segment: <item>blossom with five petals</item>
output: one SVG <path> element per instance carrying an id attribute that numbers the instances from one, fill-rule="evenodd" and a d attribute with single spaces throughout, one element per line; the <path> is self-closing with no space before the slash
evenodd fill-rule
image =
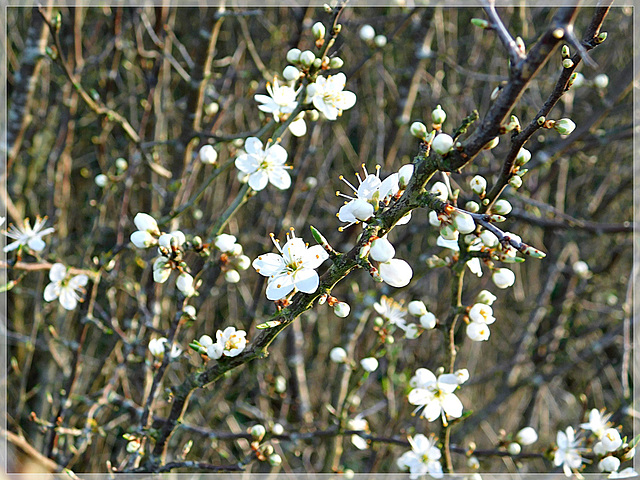
<path id="1" fill-rule="evenodd" d="M 78 302 L 81 298 L 77 291 L 82 291 L 82 289 L 88 282 L 88 276 L 84 274 L 77 275 L 67 279 L 67 268 L 61 263 L 56 263 L 50 268 L 49 277 L 51 281 L 46 287 L 44 291 L 44 300 L 50 302 L 58 298 L 62 306 L 67 310 L 72 310 L 76 308 Z"/>
<path id="2" fill-rule="evenodd" d="M 442 418 L 443 425 L 447 425 L 447 416 L 454 418 L 459 418 L 462 414 L 463 410 L 463 406 L 461 402 L 453 392 L 458 388 L 459 384 L 458 377 L 454 374 L 443 374 L 436 377 L 430 370 L 420 367 L 410 381 L 410 385 L 415 388 L 410 392 L 408 398 L 410 404 L 417 405 L 414 414 L 422 410 L 421 417 L 425 417 L 429 421 L 433 421 L 440 417 Z"/>
<path id="3" fill-rule="evenodd" d="M 422 434 L 418 434 L 413 437 L 408 437 L 412 450 L 404 453 L 397 461 L 397 465 L 402 469 L 408 469 L 411 474 L 410 478 L 413 480 L 423 475 L 428 474 L 434 478 L 439 479 L 443 477 L 442 467 L 440 462 L 441 454 L 440 450 L 436 446 L 436 441 L 434 437 L 428 438 Z"/>
<path id="4" fill-rule="evenodd" d="M 315 108 L 325 116 L 329 120 L 336 120 L 338 116 L 342 114 L 342 111 L 349 109 L 355 105 L 356 101 L 356 95 L 352 92 L 344 90 L 346 82 L 346 77 L 343 72 L 326 77 L 319 76 L 316 81 L 307 87 L 307 97 L 310 98 Z"/>
<path id="5" fill-rule="evenodd" d="M 287 235 L 287 241 L 282 247 L 271 233 L 271 237 L 280 254 L 268 253 L 261 255 L 254 260 L 252 265 L 258 273 L 269 278 L 266 290 L 268 300 L 280 300 L 296 289 L 306 293 L 312 293 L 317 290 L 319 283 L 319 276 L 315 270 L 328 258 L 328 254 L 320 244 L 308 247 L 301 238 L 296 237 L 292 227 L 291 233 Z"/>
<path id="6" fill-rule="evenodd" d="M 288 167 L 284 165 L 288 155 L 285 149 L 280 145 L 276 144 L 264 146 L 262 142 L 256 137 L 249 137 L 245 143 L 245 151 L 240 154 L 235 160 L 235 164 L 237 168 L 248 176 L 248 182 L 250 187 L 255 191 L 259 191 L 265 188 L 269 183 L 282 190 L 289 188 L 291 184 L 291 179 L 287 171 Z"/>

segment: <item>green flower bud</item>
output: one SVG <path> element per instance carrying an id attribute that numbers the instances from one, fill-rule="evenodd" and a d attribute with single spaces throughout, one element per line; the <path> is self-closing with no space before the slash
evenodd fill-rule
<path id="1" fill-rule="evenodd" d="M 344 61 L 339 57 L 332 57 L 329 63 L 330 68 L 335 69 L 343 68 L 341 67 L 344 65 Z"/>
<path id="2" fill-rule="evenodd" d="M 483 147 L 483 149 L 488 150 L 495 148 L 499 143 L 499 137 L 496 137 L 493 139 Z"/>
<path id="3" fill-rule="evenodd" d="M 513 188 L 517 189 L 521 187 L 522 185 L 522 178 L 516 175 L 514 176 L 513 176 L 509 179 L 509 183 Z"/>
<path id="4" fill-rule="evenodd" d="M 473 201 L 468 201 L 467 203 L 466 201 L 465 208 L 466 210 L 472 213 L 475 213 L 479 211 L 480 207 L 480 206 L 477 202 Z"/>
<path id="5" fill-rule="evenodd" d="M 607 32 L 602 32 L 598 35 L 597 39 L 597 43 L 601 43 L 605 41 L 608 35 Z"/>
<path id="6" fill-rule="evenodd" d="M 412 135 L 416 137 L 424 140 L 426 137 L 427 132 L 427 128 L 423 123 L 419 122 L 413 122 L 410 127 L 410 132 Z"/>
<path id="7" fill-rule="evenodd" d="M 299 60 L 300 62 L 303 66 L 307 67 L 311 66 L 316 59 L 315 54 L 309 50 L 306 50 L 299 55 Z"/>
<path id="8" fill-rule="evenodd" d="M 489 28 L 489 23 L 487 20 L 478 18 L 473 18 L 472 17 L 471 22 L 474 26 L 485 29 Z"/>
<path id="9" fill-rule="evenodd" d="M 568 46 L 567 45 L 563 45 L 562 50 L 562 57 L 565 58 L 569 58 L 570 56 L 570 51 Z"/>
<path id="10" fill-rule="evenodd" d="M 528 162 L 531 158 L 531 152 L 524 148 L 521 148 L 518 153 L 515 160 L 515 164 L 518 166 L 522 166 Z"/>
<path id="11" fill-rule="evenodd" d="M 373 40 L 375 45 L 379 48 L 383 48 L 387 43 L 387 37 L 384 35 L 376 35 Z"/>
<path id="12" fill-rule="evenodd" d="M 261 441 L 264 436 L 266 432 L 266 430 L 264 426 L 260 424 L 257 424 L 252 427 L 250 431 L 251 436 L 257 441 Z"/>
<path id="13" fill-rule="evenodd" d="M 541 126 L 546 122 L 546 118 L 544 116 L 540 116 L 539 118 L 538 116 L 537 123 L 540 127 Z"/>
<path id="14" fill-rule="evenodd" d="M 301 54 L 300 50 L 296 48 L 292 48 L 294 49 L 289 50 L 286 56 L 286 58 L 288 62 L 293 64 L 299 62 Z"/>
<path id="15" fill-rule="evenodd" d="M 568 135 L 572 133 L 576 127 L 574 122 L 567 118 L 563 118 L 555 122 L 554 127 L 561 135 Z"/>
<path id="16" fill-rule="evenodd" d="M 326 33 L 326 29 L 324 25 L 320 22 L 316 22 L 312 27 L 312 33 L 316 40 L 322 39 L 324 38 Z"/>
<path id="17" fill-rule="evenodd" d="M 435 108 L 432 112 L 432 119 L 434 123 L 439 125 L 443 123 L 446 119 L 446 112 L 442 109 L 440 105 L 437 105 L 436 110 Z"/>
<path id="18" fill-rule="evenodd" d="M 570 68 L 574 66 L 574 65 L 573 61 L 569 58 L 565 59 L 562 61 L 563 68 Z"/>

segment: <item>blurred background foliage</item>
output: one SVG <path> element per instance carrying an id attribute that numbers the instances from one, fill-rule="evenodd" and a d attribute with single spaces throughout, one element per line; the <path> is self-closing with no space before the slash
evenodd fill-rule
<path id="1" fill-rule="evenodd" d="M 103 471 L 126 460 L 124 433 L 135 429 L 154 373 L 147 345 L 150 339 L 165 334 L 175 316 L 177 302 L 173 284 L 156 285 L 151 277 L 154 252 L 138 250 L 127 244 L 136 212 L 167 215 L 178 191 L 184 202 L 215 170 L 197 162 L 197 148 L 208 141 L 218 150 L 218 166 L 233 158 L 241 146 L 236 135 L 256 131 L 268 121 L 252 99 L 285 65 L 289 48 L 312 48 L 311 24 L 333 18 L 319 7 L 231 9 L 223 17 L 205 92 L 200 132 L 193 132 L 192 78 L 216 22 L 216 8 L 113 7 L 59 8 L 63 54 L 87 91 L 126 118 L 140 135 L 142 145 L 135 145 L 117 124 L 87 108 L 57 64 L 46 56 L 41 63 L 27 125 L 18 154 L 8 161 L 9 221 L 45 214 L 56 229 L 42 258 L 90 270 L 117 245 L 124 247 L 102 276 L 92 321 L 83 310 L 68 312 L 42 298 L 48 271 L 29 272 L 8 294 L 9 400 L 8 429 L 22 433 L 40 452 L 47 452 L 52 430 L 29 419 L 32 410 L 43 423 L 51 422 L 64 401 L 68 412 L 63 425 L 80 431 L 59 435 L 51 457 L 77 471 Z M 453 428 L 452 443 L 461 447 L 495 448 L 502 428 L 509 434 L 531 424 L 541 436 L 530 452 L 553 443 L 556 430 L 582 421 L 586 409 L 607 407 L 629 432 L 631 391 L 629 375 L 632 239 L 629 223 L 632 219 L 632 17 L 630 8 L 613 8 L 604 23 L 609 38 L 591 53 L 599 68 L 579 67 L 587 83 L 566 93 L 552 113 L 552 118 L 570 117 L 579 126 L 567 139 L 545 129 L 525 146 L 534 154 L 522 187 L 502 194 L 515 206 L 504 227 L 547 253 L 547 258 L 513 266 L 518 278 L 514 288 L 498 292 L 487 273 L 480 279 L 467 274 L 463 302 L 468 305 L 484 287 L 498 294 L 489 342 L 471 343 L 460 327 L 456 367 L 469 369 L 471 377 L 458 393 L 470 416 Z M 382 347 L 374 327 L 373 303 L 384 293 L 399 301 L 421 300 L 440 318 L 449 310 L 450 274 L 446 268 L 429 269 L 424 260 L 443 251 L 434 244 L 438 234 L 423 211 L 389 235 L 399 254 L 413 266 L 414 280 L 402 290 L 375 283 L 365 271 L 354 271 L 333 293 L 353 307 L 349 318 L 337 318 L 325 304 L 306 313 L 271 346 L 269 357 L 234 370 L 218 383 L 194 393 L 182 424 L 171 439 L 169 458 L 177 459 L 189 439 L 195 442 L 186 457 L 215 464 L 234 464 L 250 452 L 246 431 L 255 423 L 284 425 L 284 436 L 272 442 L 286 471 L 320 471 L 329 467 L 377 472 L 398 471 L 394 461 L 407 449 L 388 439 L 406 439 L 406 434 L 437 432 L 436 425 L 412 416 L 406 397 L 408 380 L 419 366 L 435 370 L 444 363 L 443 336 L 436 330 Z M 476 108 L 482 117 L 491 103 L 491 92 L 508 78 L 508 59 L 495 34 L 472 26 L 469 19 L 485 15 L 477 8 L 403 8 L 346 8 L 341 18 L 342 30 L 333 51 L 343 59 L 348 89 L 358 94 L 358 103 L 335 122 L 309 122 L 306 137 L 283 136 L 295 184 L 287 192 L 268 187 L 249 201 L 229 223 L 227 232 L 236 235 L 250 259 L 273 249 L 268 232 L 282 238 L 291 225 L 310 242 L 309 224 L 319 229 L 337 250 L 353 246 L 359 226 L 338 233 L 336 190 L 346 191 L 338 175 L 354 181 L 354 171 L 379 164 L 384 177 L 412 160 L 420 143 L 407 131 L 411 121 L 428 121 L 437 103 L 448 113 L 444 129 L 449 133 Z M 177 342 L 186 351 L 168 370 L 153 413 L 160 418 L 167 414 L 168 399 L 161 393 L 203 363 L 186 345 L 194 339 L 230 325 L 247 330 L 249 339 L 275 309 L 265 298 L 263 278 L 250 268 L 238 284 L 227 284 L 218 270 L 208 272 L 196 298 L 197 320 L 181 328 Z M 187 233 L 205 235 L 241 187 L 234 167 L 222 173 L 198 202 L 171 225 Z M 8 13 L 8 99 L 24 80 L 17 76 L 35 9 L 10 7 Z M 348 434 L 335 440 L 334 397 L 342 382 L 348 382 L 347 419 L 363 413 L 376 440 L 365 451 L 355 449 Z M 524 125 L 531 121 L 553 88 L 562 68 L 559 50 L 532 83 L 513 112 Z M 509 30 L 531 46 L 546 27 L 555 9 L 507 7 L 498 10 Z M 452 184 L 462 189 L 460 205 L 472 197 L 467 181 L 480 172 L 493 184 L 509 146 L 506 134 L 495 149 L 483 152 L 467 169 L 451 175 Z M 552 467 L 548 461 L 482 457 L 482 471 L 548 472 Z M 329 351 L 352 340 L 352 373 L 329 361 Z M 357 30 L 366 23 L 388 38 L 387 45 L 379 49 L 360 40 Z M 358 361 L 376 351 L 381 367 L 365 379 Z M 80 335 L 84 334 L 72 395 L 66 391 Z M 574 26 L 579 38 L 594 9 L 581 8 Z M 579 259 L 588 263 L 591 275 L 579 276 L 572 268 Z M 607 88 L 596 88 L 592 79 L 603 72 L 610 79 Z M 467 471 L 464 455 L 454 454 L 456 469 Z M 110 177 L 104 189 L 93 183 L 99 173 Z M 267 463 L 253 463 L 249 471 L 269 471 Z M 150 168 L 140 148 L 161 168 Z M 126 170 L 116 169 L 119 157 L 129 162 Z M 124 333 L 124 342 L 104 319 Z M 203 262 L 190 256 L 195 272 Z M 20 274 L 9 269 L 9 281 Z"/>

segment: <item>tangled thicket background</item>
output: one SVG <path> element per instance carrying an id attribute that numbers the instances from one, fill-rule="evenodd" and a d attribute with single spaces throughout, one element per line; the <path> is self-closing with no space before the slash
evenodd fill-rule
<path id="1" fill-rule="evenodd" d="M 154 253 L 133 248 L 128 242 L 136 212 L 147 212 L 159 218 L 190 197 L 214 171 L 195 158 L 199 145 L 213 143 L 221 166 L 239 152 L 236 136 L 257 131 L 267 120 L 252 97 L 285 67 L 289 48 L 312 48 L 311 24 L 333 18 L 321 8 L 228 9 L 222 17 L 215 8 L 90 7 L 45 9 L 47 15 L 61 14 L 61 52 L 88 93 L 128 120 L 142 140 L 136 146 L 118 124 L 88 108 L 56 62 L 46 55 L 39 64 L 28 122 L 10 151 L 7 170 L 8 222 L 45 214 L 57 231 L 48 237 L 43 259 L 88 270 L 122 247 L 101 277 L 93 313 L 83 308 L 70 312 L 43 300 L 48 270 L 20 271 L 8 268 L 8 280 L 21 278 L 8 294 L 8 429 L 23 436 L 37 450 L 77 472 L 102 472 L 126 464 L 125 433 L 136 429 L 154 372 L 147 342 L 166 333 L 176 313 L 174 285 L 153 283 L 151 272 Z M 605 407 L 630 432 L 631 293 L 632 245 L 632 9 L 614 7 L 603 24 L 609 38 L 592 53 L 598 68 L 579 67 L 588 82 L 566 93 L 551 118 L 571 117 L 578 128 L 566 139 L 546 129 L 525 145 L 534 154 L 522 187 L 504 191 L 514 208 L 504 227 L 547 253 L 547 258 L 515 265 L 515 288 L 497 292 L 489 277 L 467 277 L 462 302 L 469 305 L 484 287 L 499 295 L 493 306 L 496 319 L 489 342 L 472 342 L 459 330 L 457 368 L 469 368 L 470 380 L 458 394 L 471 415 L 452 428 L 453 445 L 493 449 L 502 429 L 510 433 L 529 424 L 539 430 L 541 446 L 553 444 L 557 429 L 580 422 L 588 409 Z M 420 298 L 436 316 L 445 316 L 450 304 L 450 274 L 446 268 L 428 269 L 425 259 L 444 252 L 434 244 L 438 234 L 423 211 L 390 235 L 400 257 L 410 262 L 415 274 L 409 286 L 398 290 L 375 282 L 364 270 L 355 271 L 332 292 L 353 307 L 347 319 L 337 318 L 325 304 L 305 313 L 270 347 L 270 355 L 228 373 L 222 381 L 193 393 L 185 418 L 171 439 L 168 458 L 179 458 L 190 439 L 194 443 L 185 458 L 221 465 L 238 463 L 250 453 L 247 429 L 256 423 L 284 425 L 284 434 L 272 442 L 285 471 L 326 471 L 335 468 L 377 472 L 398 471 L 394 461 L 408 448 L 394 443 L 412 433 L 438 433 L 434 425 L 414 416 L 406 398 L 408 380 L 419 366 L 435 370 L 444 363 L 444 338 L 439 331 L 427 331 L 414 341 L 398 337 L 381 358 L 379 369 L 365 379 L 357 361 L 381 349 L 371 306 L 383 293 L 406 302 Z M 341 18 L 342 30 L 335 47 L 358 103 L 335 122 L 308 122 L 309 133 L 301 139 L 283 135 L 294 182 L 288 191 L 266 188 L 249 201 L 229 223 L 227 232 L 236 236 L 250 259 L 273 249 L 268 232 L 282 238 L 290 226 L 310 242 L 309 224 L 318 228 L 338 251 L 351 248 L 361 227 L 338 232 L 339 174 L 351 179 L 363 162 L 370 170 L 379 163 L 385 176 L 412 160 L 420 143 L 407 130 L 413 120 L 427 121 L 438 103 L 448 114 L 443 130 L 450 132 L 476 108 L 482 116 L 490 105 L 492 91 L 508 78 L 508 58 L 495 34 L 472 26 L 469 19 L 484 16 L 479 8 L 346 8 Z M 215 268 L 207 274 L 196 300 L 197 319 L 180 330 L 177 341 L 186 352 L 168 367 L 153 412 L 159 419 L 168 414 L 168 398 L 161 393 L 204 362 L 186 346 L 194 339 L 231 325 L 247 330 L 249 341 L 275 308 L 265 297 L 263 278 L 250 268 L 238 284 L 228 284 Z M 50 47 L 52 38 L 34 9 L 8 8 L 8 108 L 26 83 L 17 73 L 40 30 Z M 234 167 L 221 174 L 194 207 L 180 215 L 175 225 L 186 233 L 205 235 L 241 188 Z M 553 88 L 562 68 L 558 50 L 527 90 L 513 112 L 525 124 L 531 121 Z M 554 9 L 509 7 L 498 10 L 509 30 L 530 45 L 547 26 Z M 349 419 L 364 413 L 375 439 L 367 450 L 355 449 L 348 435 L 336 437 L 335 399 L 343 383 L 351 390 L 344 405 Z M 467 168 L 450 176 L 465 201 L 472 198 L 467 181 L 476 173 L 495 180 L 510 145 L 506 134 L 495 149 L 485 151 Z M 553 465 L 540 459 L 518 461 L 492 456 L 481 458 L 483 471 L 549 471 Z M 192 103 L 212 31 L 218 37 L 201 107 Z M 366 23 L 389 38 L 386 47 L 372 47 L 359 39 L 358 29 Z M 346 345 L 357 366 L 353 372 L 329 361 L 329 350 Z M 592 8 L 581 8 L 574 26 L 579 37 L 592 16 Z M 598 74 L 608 74 L 609 85 L 602 90 L 590 82 Z M 578 275 L 572 267 L 580 259 L 589 265 L 591 275 Z M 13 471 L 26 468 L 27 460 L 17 448 Z M 53 441 L 52 427 L 62 407 L 66 415 Z M 467 470 L 464 454 L 456 453 L 453 462 L 459 471 Z M 104 189 L 93 182 L 98 173 L 110 176 Z M 270 471 L 264 462 L 247 465 L 249 471 Z M 117 158 L 128 160 L 128 170 L 116 170 Z"/>

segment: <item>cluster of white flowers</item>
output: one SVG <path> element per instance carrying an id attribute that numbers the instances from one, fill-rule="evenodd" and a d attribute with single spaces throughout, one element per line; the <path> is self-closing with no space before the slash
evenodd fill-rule
<path id="1" fill-rule="evenodd" d="M 231 326 L 216 332 L 216 342 L 210 336 L 206 335 L 201 336 L 198 342 L 193 342 L 198 346 L 201 353 L 205 353 L 209 358 L 218 359 L 223 356 L 234 357 L 240 354 L 245 348 L 247 343 L 245 330 L 237 330 Z"/>
<path id="2" fill-rule="evenodd" d="M 634 477 L 638 474 L 631 466 L 619 471 L 622 462 L 633 459 L 635 452 L 635 448 L 624 442 L 621 436 L 619 428 L 614 428 L 609 421 L 611 415 L 595 409 L 591 409 L 587 422 L 580 424 L 580 428 L 594 438 L 586 444 L 592 445 L 592 451 L 600 471 L 609 473 L 608 478 L 622 478 Z M 581 467 L 586 460 L 581 455 L 589 450 L 581 445 L 584 439 L 575 434 L 574 428 L 570 426 L 564 432 L 558 430 L 556 440 L 557 447 L 554 453 L 554 465 L 562 467 L 565 474 L 568 478 Z"/>
<path id="3" fill-rule="evenodd" d="M 313 293 L 317 290 L 319 283 L 319 276 L 315 270 L 328 258 L 328 254 L 322 246 L 316 245 L 310 247 L 300 238 L 296 237 L 292 227 L 285 243 L 281 248 L 279 241 L 271 233 L 271 239 L 280 253 L 266 253 L 257 257 L 252 264 L 256 271 L 262 275 L 269 277 L 266 292 L 267 298 L 274 301 L 283 299 L 294 291 L 301 291 L 307 293 Z"/>
<path id="4" fill-rule="evenodd" d="M 443 425 L 448 425 L 448 418 L 458 418 L 462 416 L 463 405 L 454 392 L 459 386 L 467 381 L 469 377 L 468 371 L 464 369 L 459 370 L 452 374 L 441 374 L 437 377 L 429 370 L 425 368 L 419 368 L 410 380 L 409 384 L 412 388 L 408 396 L 409 403 L 417 406 L 413 413 L 421 412 L 421 418 L 426 418 L 429 422 L 434 421 L 438 418 L 442 418 Z"/>
<path id="5" fill-rule="evenodd" d="M 467 324 L 466 333 L 469 338 L 474 341 L 487 341 L 490 335 L 489 325 L 495 322 L 495 318 L 493 315 L 493 311 L 491 306 L 481 303 L 475 303 L 470 309 L 468 314 L 470 322 Z"/>
<path id="6" fill-rule="evenodd" d="M 365 222 L 379 210 L 387 206 L 403 192 L 413 174 L 414 168 L 412 164 L 405 165 L 396 173 L 391 174 L 382 182 L 379 177 L 380 168 L 376 165 L 376 174 L 369 174 L 363 163 L 364 181 L 357 172 L 356 174 L 359 184 L 357 188 L 342 176 L 339 177 L 353 190 L 354 197 L 337 191 L 337 195 L 348 199 L 339 210 L 337 216 L 343 222 L 347 222 L 346 227 L 339 227 L 340 231 L 360 222 Z M 379 263 L 378 270 L 380 279 L 391 286 L 399 288 L 408 285 L 414 273 L 406 261 L 394 258 L 396 250 L 385 236 L 380 238 L 373 238 L 369 247 L 369 258 Z M 411 217 L 410 213 L 398 220 L 397 225 L 407 224 Z"/>
<path id="7" fill-rule="evenodd" d="M 238 271 L 243 271 L 248 269 L 251 264 L 250 258 L 243 254 L 243 248 L 241 244 L 237 242 L 237 238 L 233 235 L 227 234 L 219 234 L 214 241 L 214 245 L 221 253 L 220 263 L 225 279 L 228 283 L 237 283 L 241 280 Z"/>
<path id="8" fill-rule="evenodd" d="M 51 268 L 49 272 L 49 277 L 51 281 L 45 288 L 44 293 L 44 300 L 48 302 L 59 299 L 61 305 L 67 310 L 72 310 L 76 308 L 78 302 L 81 298 L 78 292 L 83 292 L 83 288 L 88 282 L 88 276 L 84 274 L 73 276 L 68 276 L 67 267 L 61 263 L 55 263 Z"/>
<path id="9" fill-rule="evenodd" d="M 400 469 L 407 470 L 411 473 L 410 478 L 414 480 L 425 475 L 429 475 L 434 478 L 438 479 L 443 478 L 443 473 L 442 466 L 440 462 L 441 456 L 441 451 L 436 445 L 436 440 L 433 436 L 429 438 L 422 434 L 418 434 L 413 437 L 407 437 L 412 449 L 406 452 L 397 460 L 397 464 Z"/>
<path id="10" fill-rule="evenodd" d="M 186 270 L 186 264 L 181 260 L 186 239 L 184 233 L 178 230 L 168 233 L 161 232 L 155 219 L 146 213 L 138 213 L 134 218 L 134 222 L 138 230 L 130 235 L 131 241 L 137 248 L 147 248 L 158 245 L 159 257 L 155 259 L 153 266 L 153 278 L 156 283 L 165 283 L 174 269 L 181 271 L 176 281 L 176 287 L 187 297 L 194 295 L 196 291 L 193 278 Z"/>
<path id="11" fill-rule="evenodd" d="M 43 251 L 46 245 L 42 238 L 44 236 L 52 233 L 56 230 L 52 227 L 44 228 L 47 218 L 36 217 L 35 225 L 31 227 L 29 218 L 25 219 L 22 227 L 17 226 L 10 224 L 8 230 L 3 232 L 8 237 L 15 240 L 3 248 L 3 252 L 9 252 L 18 249 L 19 247 L 26 246 L 37 253 Z M 4 217 L 0 226 L 4 223 Z"/>

